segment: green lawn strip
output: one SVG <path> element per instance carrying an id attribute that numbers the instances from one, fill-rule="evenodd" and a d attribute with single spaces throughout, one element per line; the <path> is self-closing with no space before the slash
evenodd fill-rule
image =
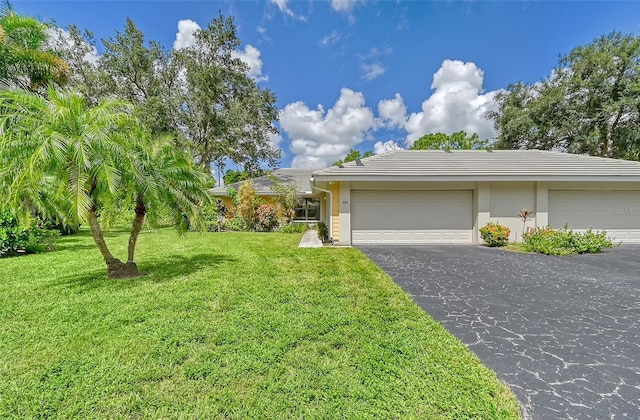
<path id="1" fill-rule="evenodd" d="M 512 393 L 457 340 L 427 315 L 378 268 L 356 249 L 298 249 L 299 234 L 216 233 L 179 236 L 168 230 L 142 233 L 138 252 L 139 268 L 150 275 L 130 280 L 107 280 L 101 259 L 88 234 L 64 238 L 56 252 L 0 260 L 0 355 L 0 417 L 145 417 L 152 418 L 337 417 L 364 418 L 394 417 L 427 418 L 519 418 L 519 410 Z M 106 237 L 118 255 L 125 253 L 126 234 L 115 232 Z"/>

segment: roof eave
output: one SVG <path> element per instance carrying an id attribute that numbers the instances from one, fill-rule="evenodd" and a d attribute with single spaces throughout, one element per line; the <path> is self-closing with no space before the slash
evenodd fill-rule
<path id="1" fill-rule="evenodd" d="M 275 196 L 280 195 L 280 193 L 274 192 L 268 191 L 270 192 L 264 191 L 260 192 L 259 190 L 256 194 L 258 196 Z M 209 194 L 214 195 L 212 196 L 224 197 L 228 196 L 227 192 L 216 191 L 208 190 Z M 297 194 L 302 197 L 316 195 L 311 191 L 298 191 Z"/>
<path id="2" fill-rule="evenodd" d="M 547 174 L 533 175 L 426 175 L 363 175 L 345 174 L 341 175 L 313 174 L 314 181 L 324 182 L 339 181 L 371 181 L 375 182 L 392 181 L 413 182 L 417 181 L 460 182 L 489 182 L 494 181 L 499 182 L 518 181 L 533 182 L 537 181 L 544 182 L 567 182 L 571 181 L 586 182 L 640 182 L 640 175 L 551 175 Z"/>

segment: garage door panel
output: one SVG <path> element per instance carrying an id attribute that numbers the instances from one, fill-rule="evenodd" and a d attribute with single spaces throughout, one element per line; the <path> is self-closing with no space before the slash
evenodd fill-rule
<path id="1" fill-rule="evenodd" d="M 352 240 L 353 244 L 376 243 L 467 243 L 472 242 L 472 191 L 352 191 Z"/>
<path id="2" fill-rule="evenodd" d="M 549 191 L 549 224 L 557 229 L 566 225 L 570 228 L 580 232 L 590 228 L 597 230 L 605 230 L 617 241 L 640 243 L 640 191 Z"/>
<path id="3" fill-rule="evenodd" d="M 451 231 L 379 231 L 354 230 L 352 234 L 352 242 L 355 244 L 413 244 L 436 243 L 472 243 L 472 236 L 471 232 L 466 230 Z"/>

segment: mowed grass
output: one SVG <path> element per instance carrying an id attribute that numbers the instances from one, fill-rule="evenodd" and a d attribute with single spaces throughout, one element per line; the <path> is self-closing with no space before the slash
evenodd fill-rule
<path id="1" fill-rule="evenodd" d="M 0 418 L 83 418 L 128 417 L 141 418 L 405 418 L 496 419 L 519 418 L 519 409 L 511 392 L 460 343 L 422 311 L 385 274 L 356 249 L 297 249 L 300 234 L 219 233 L 178 235 L 168 229 L 141 234 L 138 253 L 139 267 L 150 275 L 128 280 L 108 280 L 99 253 L 86 233 L 62 239 L 57 252 L 0 260 Z M 126 233 L 115 233 L 106 238 L 120 256 L 125 253 Z"/>

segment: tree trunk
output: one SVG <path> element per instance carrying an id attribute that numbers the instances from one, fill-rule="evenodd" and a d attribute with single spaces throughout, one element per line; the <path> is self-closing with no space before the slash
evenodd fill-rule
<path id="1" fill-rule="evenodd" d="M 140 276 L 143 274 L 138 271 L 136 264 L 127 263 L 125 264 L 111 254 L 105 241 L 97 219 L 97 210 L 94 205 L 90 210 L 88 219 L 93 239 L 101 253 L 107 266 L 107 278 L 127 278 Z"/>
<path id="2" fill-rule="evenodd" d="M 132 224 L 132 228 L 128 244 L 128 258 L 127 263 L 134 263 L 134 258 L 137 241 L 139 234 L 142 228 L 143 223 L 146 213 L 146 208 L 143 201 L 141 197 L 136 198 L 135 216 Z"/>
<path id="3" fill-rule="evenodd" d="M 614 133 L 624 113 L 624 109 L 622 106 L 618 111 L 616 116 L 610 126 L 606 123 L 603 124 L 604 138 L 604 142 L 603 157 L 613 157 L 614 141 Z"/>

